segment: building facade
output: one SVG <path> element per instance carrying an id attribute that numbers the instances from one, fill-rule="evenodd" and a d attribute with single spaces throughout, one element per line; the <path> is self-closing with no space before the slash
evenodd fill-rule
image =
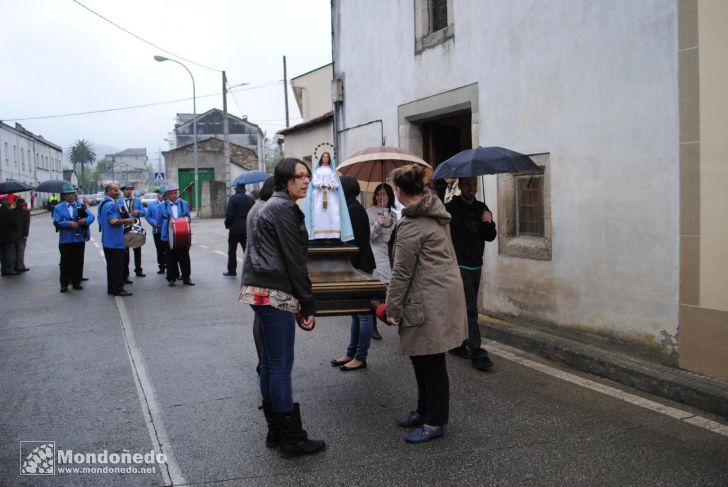
<path id="1" fill-rule="evenodd" d="M 102 175 L 102 181 L 99 183 L 104 187 L 106 182 L 114 181 L 122 183 L 127 182 L 131 182 L 134 186 L 135 191 L 145 192 L 149 189 L 151 168 L 149 164 L 146 148 L 130 148 L 114 154 L 106 154 L 105 158 L 107 162 L 107 169 Z"/>
<path id="2" fill-rule="evenodd" d="M 36 186 L 41 182 L 48 180 L 62 180 L 63 151 L 61 147 L 48 141 L 41 136 L 30 132 L 18 123 L 13 126 L 0 122 L 0 181 L 17 181 Z M 34 203 L 35 207 L 41 207 L 47 200 L 48 194 L 39 194 Z"/>
<path id="3" fill-rule="evenodd" d="M 295 100 L 303 121 L 298 124 L 278 131 L 277 134 L 284 136 L 284 154 L 288 157 L 293 157 L 301 159 L 311 164 L 314 150 L 321 143 L 333 145 L 333 118 L 331 90 L 331 85 L 333 77 L 333 64 L 328 64 L 291 79 L 290 83 L 294 94 Z"/>
<path id="4" fill-rule="evenodd" d="M 728 226 L 721 212 L 726 205 L 725 186 L 728 181 L 725 129 L 728 125 L 727 36 L 721 26 L 728 22 L 728 2 L 691 0 L 502 2 L 469 0 L 335 1 L 332 7 L 334 80 L 343 87 L 343 97 L 335 105 L 335 131 L 340 157 L 381 142 L 380 129 L 387 144 L 408 149 L 435 165 L 461 150 L 479 146 L 504 146 L 531 155 L 541 169 L 540 173 L 481 177 L 485 200 L 496 216 L 500 238 L 486 246 L 480 306 L 482 312 L 612 337 L 626 343 L 659 351 L 666 359 L 682 367 L 716 377 L 728 378 L 728 258 Z"/>

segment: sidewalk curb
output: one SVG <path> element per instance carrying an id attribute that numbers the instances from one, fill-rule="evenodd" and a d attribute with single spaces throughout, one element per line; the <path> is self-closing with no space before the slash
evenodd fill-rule
<path id="1" fill-rule="evenodd" d="M 713 379 L 677 368 L 655 363 L 635 356 L 556 335 L 515 323 L 492 319 L 481 315 L 478 323 L 485 329 L 484 337 L 569 365 L 578 370 L 609 379 L 636 389 L 695 407 L 728 418 L 728 382 Z"/>

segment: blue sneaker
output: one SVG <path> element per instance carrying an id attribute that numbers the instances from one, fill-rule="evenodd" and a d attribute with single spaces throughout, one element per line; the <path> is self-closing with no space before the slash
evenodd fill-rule
<path id="1" fill-rule="evenodd" d="M 234 278 L 238 275 L 235 273 L 226 272 L 222 274 L 225 277 L 230 278 Z"/>
<path id="2" fill-rule="evenodd" d="M 405 440 L 410 443 L 421 443 L 429 441 L 444 436 L 444 426 L 436 426 L 432 427 L 423 425 L 423 426 L 414 430 L 406 435 L 405 436 Z"/>
<path id="3" fill-rule="evenodd" d="M 405 427 L 416 427 L 421 426 L 425 424 L 426 420 L 425 416 L 421 415 L 415 411 L 411 411 L 408 415 L 402 415 L 395 417 L 395 422 L 398 426 Z"/>

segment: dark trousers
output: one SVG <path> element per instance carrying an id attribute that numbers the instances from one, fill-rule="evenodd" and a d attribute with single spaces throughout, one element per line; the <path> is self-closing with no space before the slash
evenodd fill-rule
<path id="1" fill-rule="evenodd" d="M 117 294 L 123 291 L 124 280 L 124 255 L 126 251 L 125 249 L 118 249 L 103 247 L 106 262 L 107 274 L 107 293 L 112 294 Z"/>
<path id="2" fill-rule="evenodd" d="M 61 286 L 67 286 L 70 284 L 76 286 L 80 285 L 82 276 L 84 252 L 85 243 L 73 243 L 59 244 L 60 258 L 60 282 Z"/>
<path id="3" fill-rule="evenodd" d="M 481 275 L 481 269 L 472 270 L 460 268 L 461 277 L 463 282 L 466 304 L 466 308 L 468 323 L 468 338 L 466 342 L 471 359 L 483 357 L 487 357 L 487 353 L 481 346 L 481 336 L 478 324 L 478 293 Z"/>
<path id="4" fill-rule="evenodd" d="M 189 252 L 189 248 L 181 249 L 171 249 L 168 242 L 163 242 L 165 245 L 167 272 L 166 277 L 168 281 L 173 281 L 181 278 L 183 280 L 190 280 L 191 266 Z"/>
<path id="5" fill-rule="evenodd" d="M 141 253 L 141 247 L 133 249 L 135 269 L 135 273 L 142 272 L 142 267 L 141 262 L 142 258 Z M 130 275 L 129 269 L 130 259 L 130 254 L 128 246 L 124 253 L 124 276 L 127 277 Z"/>
<path id="6" fill-rule="evenodd" d="M 239 234 L 229 233 L 228 242 L 228 273 L 232 274 L 236 274 L 237 268 L 237 246 L 240 245 L 245 252 L 246 242 L 246 234 Z"/>
<path id="7" fill-rule="evenodd" d="M 293 410 L 292 383 L 291 374 L 294 361 L 295 335 L 296 323 L 294 314 L 276 309 L 271 306 L 251 306 L 261 323 L 261 360 L 260 383 L 262 399 L 272 403 L 274 412 L 288 412 Z"/>
<path id="8" fill-rule="evenodd" d="M 444 353 L 431 355 L 415 356 L 410 357 L 414 370 L 418 388 L 418 398 L 417 413 L 424 416 L 428 425 L 441 426 L 448 424 L 449 414 L 449 380 L 446 365 L 446 358 Z"/>
<path id="9" fill-rule="evenodd" d="M 157 262 L 160 270 L 165 270 L 166 266 L 166 259 L 165 248 L 162 241 L 159 233 L 153 233 L 153 237 L 156 250 Z"/>
<path id="10" fill-rule="evenodd" d="M 15 273 L 16 261 L 16 246 L 15 242 L 8 242 L 6 243 L 0 243 L 0 270 L 2 275 L 11 274 Z"/>

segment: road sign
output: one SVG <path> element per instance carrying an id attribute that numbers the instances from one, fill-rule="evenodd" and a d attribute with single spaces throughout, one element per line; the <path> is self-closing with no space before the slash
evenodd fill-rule
<path id="1" fill-rule="evenodd" d="M 163 172 L 155 172 L 154 175 L 154 182 L 158 184 L 160 184 L 163 182 L 164 182 L 165 177 L 165 173 Z"/>

